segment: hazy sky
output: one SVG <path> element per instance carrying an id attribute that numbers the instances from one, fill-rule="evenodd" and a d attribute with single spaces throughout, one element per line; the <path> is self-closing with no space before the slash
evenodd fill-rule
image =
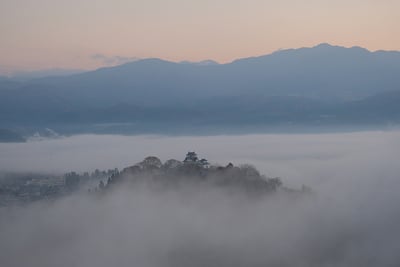
<path id="1" fill-rule="evenodd" d="M 223 0 L 203 0 L 199 1 L 175 0 L 35 0 L 0 0 L 0 72 L 17 69 L 42 69 L 58 67 L 67 68 L 93 68 L 111 61 L 115 63 L 131 58 L 158 57 L 174 61 L 214 59 L 220 62 L 227 62 L 237 58 L 265 54 L 281 48 L 294 48 L 314 45 L 324 42 L 346 46 L 362 46 L 372 50 L 400 50 L 400 1 L 396 0 Z"/>

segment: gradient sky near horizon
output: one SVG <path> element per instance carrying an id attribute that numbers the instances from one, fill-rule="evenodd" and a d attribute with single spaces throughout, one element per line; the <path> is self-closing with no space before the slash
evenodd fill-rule
<path id="1" fill-rule="evenodd" d="M 57 68 L 68 68 L 89 69 L 137 58 L 156 57 L 174 61 L 188 60 L 195 61 L 211 59 L 221 62 L 228 62 L 238 58 L 267 54 L 279 49 L 305 47 L 313 46 L 323 42 L 349 47 L 354 46 L 361 46 L 371 50 L 400 50 L 400 0 L 203 0 L 78 0 L 0 0 L 0 74 L 12 71 Z"/>

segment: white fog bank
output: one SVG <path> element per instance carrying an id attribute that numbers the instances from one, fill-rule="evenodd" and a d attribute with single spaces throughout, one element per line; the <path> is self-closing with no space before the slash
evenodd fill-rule
<path id="1" fill-rule="evenodd" d="M 394 267 L 400 266 L 398 241 L 400 237 L 400 193 L 400 132 L 368 132 L 362 133 L 310 135 L 259 135 L 202 137 L 112 136 L 82 136 L 22 144 L 0 144 L 0 167 L 2 171 L 20 171 L 57 172 L 75 170 L 79 171 L 128 166 L 140 161 L 147 155 L 157 155 L 163 160 L 171 158 L 181 159 L 188 150 L 194 150 L 212 162 L 228 164 L 252 163 L 268 176 L 281 176 L 285 186 L 295 187 L 305 183 L 314 189 L 315 194 L 294 199 L 282 193 L 257 201 L 223 193 L 212 189 L 203 189 L 195 194 L 180 194 L 179 190 L 157 193 L 139 189 L 135 190 L 120 189 L 102 197 L 69 196 L 50 203 L 36 203 L 20 208 L 0 208 L 0 255 L 2 266 L 18 266 L 49 267 L 54 266 L 105 267 L 109 266 L 178 267 L 214 266 L 247 267 L 265 266 L 288 267 L 373 267 L 377 266 Z"/>
<path id="2" fill-rule="evenodd" d="M 391 132 L 365 132 L 340 134 L 260 135 L 189 137 L 138 136 L 94 135 L 83 135 L 59 139 L 22 143 L 18 144 L 4 143 L 0 144 L 0 170 L 12 172 L 54 172 L 58 173 L 72 171 L 93 171 L 94 169 L 123 168 L 141 161 L 144 157 L 152 155 L 157 156 L 164 161 L 171 158 L 183 160 L 185 153 L 190 150 L 196 151 L 200 157 L 205 157 L 212 163 L 218 163 L 224 165 L 230 162 L 234 164 L 250 163 L 256 166 L 262 173 L 272 177 L 278 176 L 282 178 L 285 184 L 300 186 L 306 184 L 315 187 L 323 186 L 333 180 L 347 179 L 350 184 L 355 177 L 379 177 L 386 176 L 390 177 L 400 172 L 400 168 L 397 160 L 400 156 L 400 131 Z"/>

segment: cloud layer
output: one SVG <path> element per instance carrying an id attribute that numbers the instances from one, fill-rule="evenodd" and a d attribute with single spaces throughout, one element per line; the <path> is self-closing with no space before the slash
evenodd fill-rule
<path id="1" fill-rule="evenodd" d="M 130 190 L 121 189 L 101 198 L 76 195 L 49 204 L 36 204 L 21 208 L 0 210 L 0 249 L 4 266 L 205 266 L 398 266 L 400 259 L 398 252 L 400 213 L 398 207 L 400 197 L 398 193 L 400 168 L 397 163 L 399 151 L 398 132 L 372 132 L 368 133 L 309 135 L 289 135 L 162 138 L 158 137 L 101 137 L 104 144 L 105 138 L 111 138 L 106 145 L 111 158 L 129 155 L 117 153 L 123 144 L 129 147 L 130 155 L 125 161 L 136 162 L 140 154 L 159 154 L 164 159 L 174 157 L 189 147 L 205 154 L 213 161 L 251 162 L 275 174 L 281 172 L 284 183 L 295 185 L 299 182 L 307 182 L 317 194 L 296 199 L 280 194 L 257 201 L 247 199 L 241 196 L 229 195 L 212 188 L 195 191 L 180 190 L 155 193 L 144 189 Z M 64 142 L 68 142 L 68 149 L 52 156 L 62 160 L 70 157 L 71 165 L 76 164 L 73 155 L 79 155 L 78 150 L 91 152 L 81 154 L 80 160 L 107 162 L 107 157 L 94 157 L 94 154 L 101 155 L 96 137 L 82 136 L 72 140 L 46 141 L 40 144 L 41 149 L 62 150 Z M 36 143 L 24 144 L 34 149 Z M 40 165 L 40 156 L 36 164 Z"/>
<path id="2" fill-rule="evenodd" d="M 140 60 L 140 59 L 136 57 L 132 57 L 112 56 L 107 56 L 103 54 L 92 54 L 90 58 L 95 61 L 97 61 L 106 66 L 113 66 L 122 64 L 134 61 Z"/>

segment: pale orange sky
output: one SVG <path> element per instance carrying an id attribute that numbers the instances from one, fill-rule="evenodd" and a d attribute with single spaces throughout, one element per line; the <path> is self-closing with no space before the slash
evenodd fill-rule
<path id="1" fill-rule="evenodd" d="M 100 55 L 111 58 L 119 57 L 134 58 L 157 57 L 174 61 L 188 60 L 195 61 L 211 59 L 221 62 L 227 62 L 239 58 L 267 54 L 282 48 L 293 48 L 313 46 L 323 42 L 349 47 L 357 45 L 372 50 L 400 50 L 400 0 L 394 0 L 200 0 L 48 0 L 0 0 L 0 72 L 18 69 L 77 68 L 91 69 L 105 64 Z"/>

